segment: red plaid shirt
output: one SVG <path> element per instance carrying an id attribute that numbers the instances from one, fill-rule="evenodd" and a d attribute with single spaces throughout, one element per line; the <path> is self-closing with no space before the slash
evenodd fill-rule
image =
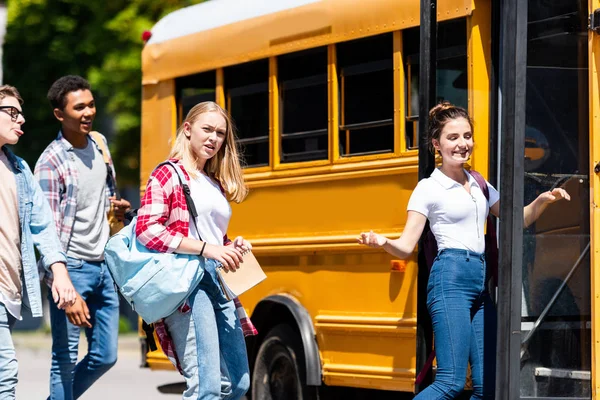
<path id="1" fill-rule="evenodd" d="M 177 174 L 170 165 L 162 165 L 151 174 L 137 216 L 136 232 L 137 240 L 147 248 L 162 252 L 174 252 L 181 242 L 183 238 L 189 235 L 189 214 L 183 190 Z M 165 354 L 178 369 L 182 373 L 181 367 L 176 353 L 172 339 L 164 322 L 162 320 L 154 324 L 156 334 L 162 349 Z M 235 298 L 236 311 L 245 336 L 256 335 L 257 331 L 245 312 L 243 307 L 239 300 Z M 170 159 L 181 168 L 189 186 L 189 175 L 181 163 L 175 159 Z M 180 308 L 180 312 L 190 312 L 190 307 L 186 304 Z M 229 245 L 231 242 L 225 234 L 223 241 L 224 245 Z"/>

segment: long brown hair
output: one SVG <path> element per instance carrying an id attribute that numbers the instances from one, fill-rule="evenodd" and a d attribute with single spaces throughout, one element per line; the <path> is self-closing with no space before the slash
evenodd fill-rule
<path id="1" fill-rule="evenodd" d="M 191 126 L 196 122 L 200 115 L 209 112 L 217 112 L 225 119 L 227 127 L 224 143 L 217 154 L 206 161 L 204 169 L 207 174 L 220 182 L 224 189 L 227 196 L 228 200 L 240 203 L 247 195 L 248 189 L 245 184 L 240 159 L 235 142 L 236 138 L 233 125 L 232 120 L 228 112 L 212 101 L 208 101 L 197 104 L 190 110 L 182 124 L 178 127 L 175 140 L 170 153 L 169 158 L 174 158 L 180 160 L 192 178 L 197 176 L 197 158 L 192 149 L 189 138 L 184 133 L 184 125 L 187 121 Z"/>

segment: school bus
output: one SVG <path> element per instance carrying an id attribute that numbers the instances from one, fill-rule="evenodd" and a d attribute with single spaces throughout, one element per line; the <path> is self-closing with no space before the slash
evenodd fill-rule
<path id="1" fill-rule="evenodd" d="M 600 398 L 600 378 L 598 366 L 600 319 L 594 316 L 600 302 L 598 264 L 600 216 L 600 116 L 598 67 L 600 63 L 600 0 L 533 0 L 519 3 L 518 32 L 526 32 L 510 43 L 510 0 L 439 0 L 432 19 L 438 31 L 431 68 L 436 98 L 421 93 L 424 48 L 420 33 L 421 7 L 417 0 L 228 0 L 213 0 L 170 13 L 155 25 L 142 53 L 141 191 L 153 167 L 166 158 L 176 127 L 194 104 L 210 99 L 231 111 L 245 161 L 245 177 L 251 193 L 243 203 L 234 206 L 229 233 L 249 239 L 268 279 L 240 297 L 260 334 L 247 340 L 253 398 L 316 398 L 323 386 L 365 388 L 414 393 L 422 389 L 415 380 L 426 360 L 431 343 L 423 285 L 427 277 L 417 255 L 406 261 L 395 260 L 384 252 L 357 245 L 357 233 L 370 229 L 393 238 L 402 233 L 408 199 L 419 178 L 419 160 L 429 156 L 424 150 L 419 105 L 444 100 L 466 107 L 475 121 L 475 150 L 469 164 L 501 190 L 504 207 L 518 209 L 544 191 L 561 185 L 571 193 L 572 201 L 552 204 L 534 226 L 523 230 L 506 221 L 499 223 L 501 266 L 518 274 L 519 283 L 499 288 L 498 304 L 501 309 L 507 292 L 520 305 L 499 316 L 500 328 L 516 318 L 519 324 L 513 331 L 521 342 L 507 370 L 498 370 L 499 382 L 508 371 L 518 378 L 508 388 L 498 385 L 496 394 L 508 398 Z M 161 352 L 143 350 L 146 364 L 153 369 L 173 368 Z M 512 60 L 518 71 L 502 67 L 511 49 L 526 55 Z M 523 250 L 503 266 L 503 256 L 515 248 Z M 516 162 L 506 162 L 508 148 L 517 151 Z M 523 85 L 511 85 L 508 73 L 516 73 Z M 513 98 L 523 101 L 515 107 L 503 106 Z M 521 122 L 515 134 L 506 122 Z M 507 344 L 498 341 L 499 355 Z"/>

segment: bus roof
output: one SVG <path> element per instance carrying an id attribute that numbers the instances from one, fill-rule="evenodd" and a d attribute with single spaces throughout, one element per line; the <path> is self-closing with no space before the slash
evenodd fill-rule
<path id="1" fill-rule="evenodd" d="M 195 5 L 186 7 L 169 14 L 156 23 L 152 30 L 152 35 L 147 44 L 154 44 L 196 33 L 205 31 L 230 24 L 312 3 L 318 2 L 323 0 L 211 0 Z"/>
<path id="2" fill-rule="evenodd" d="M 142 85 L 150 85 L 167 80 L 273 56 L 418 26 L 420 18 L 420 0 L 212 0 L 178 10 L 162 18 L 152 29 L 152 35 L 142 52 Z M 445 0 L 438 3 L 438 21 L 463 17 L 472 14 L 472 0 Z"/>

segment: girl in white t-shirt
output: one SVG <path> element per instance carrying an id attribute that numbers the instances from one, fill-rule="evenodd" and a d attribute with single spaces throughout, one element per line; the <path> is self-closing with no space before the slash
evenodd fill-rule
<path id="1" fill-rule="evenodd" d="M 392 240 L 371 231 L 360 234 L 359 243 L 377 248 L 382 247 L 390 254 L 403 259 L 411 256 L 428 219 L 438 245 L 438 253 L 431 270 L 427 290 L 427 306 L 432 319 L 437 362 L 436 381 L 420 393 L 415 399 L 454 399 L 461 393 L 465 384 L 468 363 L 470 362 L 473 385 L 472 399 L 493 399 L 495 387 L 495 343 L 496 319 L 495 310 L 486 286 L 487 274 L 485 260 L 484 224 L 489 212 L 499 217 L 499 193 L 486 181 L 489 193 L 489 204 L 476 180 L 464 169 L 464 163 L 469 160 L 474 146 L 472 120 L 465 109 L 444 102 L 430 110 L 428 133 L 431 149 L 439 153 L 443 164 L 427 178 L 420 181 L 411 196 L 408 206 L 408 215 L 404 231 L 399 239 Z M 543 193 L 524 209 L 524 225 L 528 226 L 536 220 L 550 203 L 563 199 L 570 200 L 568 193 L 560 188 Z"/>

